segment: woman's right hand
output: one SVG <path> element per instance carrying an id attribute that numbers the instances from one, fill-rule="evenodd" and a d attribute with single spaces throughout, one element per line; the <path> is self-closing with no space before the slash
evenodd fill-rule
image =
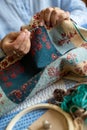
<path id="1" fill-rule="evenodd" d="M 60 23 L 66 19 L 70 19 L 70 13 L 69 12 L 65 12 L 65 11 L 57 7 L 52 7 L 54 8 L 50 7 L 51 8 L 47 8 L 41 11 L 40 14 L 41 20 L 44 22 L 42 23 L 49 27 L 53 27 L 57 25 L 62 24 Z"/>

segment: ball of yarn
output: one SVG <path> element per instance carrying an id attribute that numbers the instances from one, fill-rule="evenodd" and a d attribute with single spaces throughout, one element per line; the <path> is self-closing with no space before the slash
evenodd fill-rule
<path id="1" fill-rule="evenodd" d="M 87 110 L 87 84 L 82 84 L 78 86 L 72 93 L 68 95 L 63 98 L 63 102 L 61 103 L 61 107 L 64 111 L 69 112 L 70 112 L 71 108 L 74 106 L 78 107 L 76 108 L 81 108 Z M 74 109 L 73 112 L 75 111 Z"/>

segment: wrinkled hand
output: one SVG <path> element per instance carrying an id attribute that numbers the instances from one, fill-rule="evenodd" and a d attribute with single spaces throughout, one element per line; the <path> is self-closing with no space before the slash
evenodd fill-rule
<path id="1" fill-rule="evenodd" d="M 64 12 L 66 11 L 59 9 L 61 8 L 55 7 L 56 8 L 49 7 L 51 8 L 47 8 L 41 11 L 40 14 L 41 19 L 44 23 L 46 26 L 51 27 L 58 25 L 64 20 L 67 19 L 69 19 L 69 12 Z"/>
<path id="2" fill-rule="evenodd" d="M 27 54 L 29 52 L 31 44 L 30 41 L 30 32 L 28 30 L 24 30 L 20 32 L 12 32 L 5 36 L 3 40 L 2 38 L 1 45 L 1 47 L 5 53 L 6 55 L 10 55 L 14 54 L 18 56 L 21 56 Z"/>

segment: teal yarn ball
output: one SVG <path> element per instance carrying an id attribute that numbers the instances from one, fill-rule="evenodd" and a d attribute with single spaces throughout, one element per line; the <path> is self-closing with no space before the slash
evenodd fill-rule
<path id="1" fill-rule="evenodd" d="M 64 111 L 69 112 L 70 112 L 71 108 L 74 106 L 76 106 L 76 108 L 81 108 L 87 110 L 87 84 L 82 84 L 78 86 L 77 87 L 71 94 L 70 94 L 64 97 L 62 104 L 61 102 L 61 107 Z M 74 109 L 73 112 L 75 111 Z"/>

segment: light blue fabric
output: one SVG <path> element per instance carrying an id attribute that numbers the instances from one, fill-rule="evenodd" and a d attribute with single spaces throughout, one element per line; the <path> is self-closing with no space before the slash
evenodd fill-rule
<path id="1" fill-rule="evenodd" d="M 71 18 L 75 21 L 80 25 L 84 26 L 84 24 L 87 24 L 87 20 L 85 16 L 87 16 L 87 8 L 86 8 L 84 3 L 80 0 L 0 0 L 0 39 L 1 39 L 7 34 L 10 32 L 15 31 L 19 31 L 21 26 L 25 24 L 28 24 L 32 16 L 36 13 L 40 11 L 45 8 L 50 7 L 57 7 L 57 6 L 62 9 L 66 11 L 69 11 L 71 14 Z"/>

